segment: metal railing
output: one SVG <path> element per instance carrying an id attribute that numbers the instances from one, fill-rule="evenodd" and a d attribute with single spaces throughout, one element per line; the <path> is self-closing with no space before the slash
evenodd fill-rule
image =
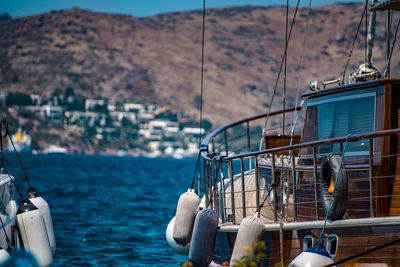
<path id="1" fill-rule="evenodd" d="M 319 172 L 321 159 L 326 153 L 322 153 L 320 147 L 330 145 L 343 149 L 343 144 L 363 140 L 364 149 L 360 155 L 346 155 L 343 165 L 349 177 L 349 187 L 359 188 L 354 192 L 349 192 L 348 207 L 346 213 L 347 218 L 351 219 L 383 216 L 378 211 L 381 205 L 384 214 L 389 215 L 389 209 L 384 203 L 391 199 L 398 198 L 400 204 L 400 194 L 388 191 L 383 193 L 377 192 L 377 186 L 383 182 L 389 186 L 400 173 L 392 170 L 385 175 L 379 174 L 376 169 L 380 166 L 389 166 L 389 162 L 400 159 L 400 154 L 383 155 L 381 151 L 383 139 L 400 134 L 400 128 L 348 136 L 259 150 L 252 150 L 251 132 L 247 125 L 245 136 L 226 138 L 230 130 L 240 124 L 248 125 L 253 121 L 265 118 L 266 113 L 219 128 L 204 139 L 201 153 L 204 164 L 204 184 L 207 203 L 218 212 L 224 223 L 238 224 L 246 216 L 251 215 L 260 210 L 261 215 L 268 219 L 273 223 L 282 220 L 286 222 L 323 220 L 325 215 L 321 205 L 319 194 L 320 189 Z M 249 139 L 246 149 L 230 150 L 231 142 L 238 139 Z M 224 142 L 218 142 L 224 149 L 217 150 L 216 141 L 221 135 Z M 271 113 L 271 117 L 283 113 L 281 112 Z M 291 112 L 300 109 L 295 107 Z M 263 208 L 259 209 L 263 202 Z"/>

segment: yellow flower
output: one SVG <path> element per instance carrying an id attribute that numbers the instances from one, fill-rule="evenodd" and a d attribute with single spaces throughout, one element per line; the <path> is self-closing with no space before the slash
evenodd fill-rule
<path id="1" fill-rule="evenodd" d="M 244 245 L 246 246 L 243 246 L 242 250 L 243 248 L 243 251 L 247 252 L 251 249 L 250 248 L 248 245 Z"/>

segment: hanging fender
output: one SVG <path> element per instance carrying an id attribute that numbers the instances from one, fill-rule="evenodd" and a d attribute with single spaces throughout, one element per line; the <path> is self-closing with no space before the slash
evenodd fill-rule
<path id="1" fill-rule="evenodd" d="M 53 256 L 50 245 L 47 233 L 46 228 L 45 222 L 41 213 L 39 209 L 35 206 L 32 203 L 29 199 L 24 199 L 21 203 L 17 213 L 17 230 L 19 238 L 20 243 L 24 250 L 31 252 L 38 262 L 40 266 L 50 266 L 53 262 Z"/>
<path id="2" fill-rule="evenodd" d="M 39 209 L 42 214 L 45 224 L 50 246 L 53 254 L 54 256 L 56 249 L 56 243 L 53 225 L 52 218 L 49 205 L 48 204 L 38 193 L 36 189 L 32 187 L 32 188 L 29 189 L 28 194 L 30 202 Z"/>
<path id="3" fill-rule="evenodd" d="M 319 179 L 320 179 L 320 194 L 322 206 L 328 219 L 333 221 L 342 219 L 346 210 L 347 201 L 348 195 L 348 181 L 344 167 L 341 167 L 342 161 L 342 157 L 340 153 L 331 153 L 326 156 L 322 160 Z"/>

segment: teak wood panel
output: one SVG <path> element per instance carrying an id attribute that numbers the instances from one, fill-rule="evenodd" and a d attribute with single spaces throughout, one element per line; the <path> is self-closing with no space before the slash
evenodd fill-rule
<path id="1" fill-rule="evenodd" d="M 389 215 L 393 216 L 396 215 L 400 215 L 400 154 L 399 156 L 400 148 L 400 137 L 398 134 L 397 139 L 396 161 L 395 176 L 393 187 L 392 196 L 390 208 Z M 397 123 L 396 128 L 398 128 L 400 124 L 400 107 L 399 103 L 400 99 L 398 99 L 400 94 L 399 90 L 396 90 L 395 95 L 396 100 L 397 107 L 396 105 L 397 111 Z"/>

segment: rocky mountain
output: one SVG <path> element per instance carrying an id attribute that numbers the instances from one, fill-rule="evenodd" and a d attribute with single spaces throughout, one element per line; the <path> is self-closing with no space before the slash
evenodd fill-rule
<path id="1" fill-rule="evenodd" d="M 47 94 L 57 91 L 64 92 L 69 86 L 77 93 L 91 98 L 130 99 L 145 103 L 156 103 L 197 116 L 200 97 L 200 79 L 202 16 L 201 10 L 178 13 L 170 13 L 141 18 L 124 15 L 98 13 L 80 9 L 71 9 L 26 17 L 1 19 L 0 24 L 0 90 L 32 92 Z M 204 116 L 217 124 L 229 122 L 244 117 L 267 111 L 283 51 L 285 40 L 285 7 L 228 7 L 224 8 L 207 9 L 205 39 Z M 309 18 L 307 30 L 307 8 L 300 9 L 294 28 L 288 54 L 287 71 L 288 103 L 293 106 L 298 83 L 303 90 L 310 80 L 324 81 L 341 76 L 349 53 L 364 6 L 363 4 L 336 4 L 313 9 Z M 379 14 L 373 62 L 382 70 L 384 66 L 385 41 L 384 14 Z M 347 75 L 358 67 L 365 59 L 365 23 L 362 24 Z M 282 81 L 278 89 L 278 96 L 273 108 L 282 108 Z M 392 61 L 392 74 L 400 69 L 399 59 L 396 54 Z M 303 71 L 299 79 L 299 70 L 303 62 Z M 308 36 L 303 47 L 305 30 Z M 294 13 L 293 7 L 290 11 L 291 18 Z"/>

